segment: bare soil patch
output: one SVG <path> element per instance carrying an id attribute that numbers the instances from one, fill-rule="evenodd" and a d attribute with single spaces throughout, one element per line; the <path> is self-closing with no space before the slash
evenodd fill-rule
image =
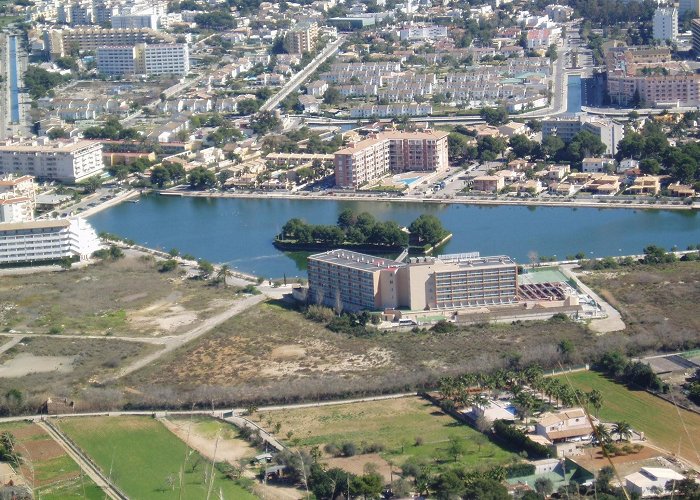
<path id="1" fill-rule="evenodd" d="M 124 258 L 113 262 L 104 262 L 68 271 L 3 276 L 0 282 L 0 329 L 23 332 L 104 335 L 170 335 L 184 333 L 195 321 L 208 318 L 231 304 L 235 299 L 235 290 L 218 288 L 205 281 L 187 279 L 176 272 L 159 273 L 155 259 L 129 250 Z"/>
<path id="2" fill-rule="evenodd" d="M 619 472 L 630 470 L 630 472 L 625 472 L 621 475 L 627 474 L 638 470 L 642 464 L 654 458 L 663 456 L 663 453 L 651 448 L 645 446 L 637 453 L 626 455 L 612 457 L 612 461 Z M 575 461 L 588 470 L 596 471 L 610 464 L 604 456 L 600 447 L 594 448 L 586 449 L 584 455 L 574 457 Z"/>
<path id="3" fill-rule="evenodd" d="M 73 371 L 73 362 L 77 356 L 36 356 L 31 353 L 22 353 L 6 361 L 0 367 L 0 378 L 12 378 L 23 377 L 32 374 L 50 372 L 56 374 L 64 374 Z"/>
<path id="4" fill-rule="evenodd" d="M 364 454 L 351 457 L 329 458 L 322 460 L 327 464 L 329 468 L 337 467 L 353 474 L 360 475 L 364 474 L 364 469 L 367 464 L 373 464 L 376 468 L 376 472 L 382 475 L 382 476 L 387 483 L 392 479 L 392 466 L 386 460 L 376 453 Z M 398 476 L 400 469 L 396 467 L 393 467 L 394 476 Z"/>
<path id="5" fill-rule="evenodd" d="M 258 451 L 241 438 L 235 437 L 237 433 L 233 430 L 229 424 L 212 420 L 205 427 L 202 422 L 183 419 L 163 419 L 162 424 L 187 444 L 209 460 L 226 461 L 234 465 L 240 460 L 254 456 Z M 211 434 L 212 427 L 217 427 L 217 423 L 221 430 Z"/>

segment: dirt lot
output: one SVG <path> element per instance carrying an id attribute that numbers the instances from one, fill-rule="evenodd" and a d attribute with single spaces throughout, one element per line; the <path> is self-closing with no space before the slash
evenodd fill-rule
<path id="1" fill-rule="evenodd" d="M 184 390 L 202 385 L 226 387 L 230 397 L 244 396 L 248 392 L 260 395 L 259 386 L 266 386 L 271 397 L 301 394 L 311 397 L 346 391 L 350 388 L 375 390 L 381 386 L 400 390 L 412 384 L 420 384 L 441 374 L 494 368 L 505 363 L 509 355 L 520 355 L 524 361 L 558 356 L 556 346 L 561 339 L 570 339 L 582 347 L 595 342 L 595 337 L 588 332 L 583 325 L 571 323 L 533 322 L 511 325 L 473 326 L 454 334 L 389 332 L 368 339 L 333 333 L 320 324 L 309 321 L 299 312 L 272 301 L 249 310 L 225 323 L 203 338 L 165 358 L 162 362 L 132 375 L 127 382 L 137 387 L 143 384 L 164 384 Z"/>
<path id="2" fill-rule="evenodd" d="M 211 286 L 204 282 L 183 279 L 176 273 L 158 273 L 154 260 L 130 252 L 126 258 L 113 262 L 103 262 L 83 268 L 64 272 L 45 272 L 27 275 L 3 276 L 0 280 L 0 329 L 7 331 L 103 335 L 157 336 L 183 333 L 198 320 L 206 318 L 224 309 L 235 300 L 234 291 Z"/>
<path id="3" fill-rule="evenodd" d="M 133 359 L 146 354 L 161 347 L 151 345 L 114 339 L 76 339 L 54 338 L 48 336 L 26 338 L 6 352 L 0 355 L 0 374 L 5 372 L 5 376 L 0 376 L 0 390 L 3 394 L 14 387 L 23 391 L 27 399 L 40 403 L 47 396 L 67 396 L 75 393 L 76 389 L 84 388 L 92 377 L 110 373 Z M 54 361 L 58 359 L 65 361 L 59 366 L 48 366 L 47 361 Z M 14 374 L 7 373 L 7 366 L 14 367 Z M 42 368 L 53 368 L 50 370 L 42 370 Z"/>
<path id="4" fill-rule="evenodd" d="M 240 460 L 254 457 L 259 452 L 240 437 L 236 428 L 231 425 L 212 419 L 191 419 L 170 418 L 161 420 L 164 425 L 187 444 L 209 460 L 226 461 L 232 464 L 237 464 Z"/>
<path id="5" fill-rule="evenodd" d="M 698 342 L 697 332 L 700 331 L 700 317 L 697 313 L 697 305 L 700 301 L 700 262 L 679 262 L 674 264 L 653 266 L 643 266 L 615 271 L 589 273 L 583 279 L 615 307 L 620 311 L 628 328 L 627 335 L 630 340 L 629 344 L 636 346 L 639 350 L 667 348 L 672 350 L 687 349 L 687 342 Z"/>
<path id="6" fill-rule="evenodd" d="M 612 457 L 611 459 L 621 476 L 623 476 L 639 470 L 642 466 L 666 467 L 669 465 L 661 465 L 661 463 L 668 464 L 667 460 L 658 457 L 662 457 L 663 453 L 649 447 L 645 447 L 638 453 Z M 590 471 L 597 471 L 602 468 L 609 465 L 608 460 L 604 457 L 600 448 L 591 448 L 586 450 L 585 454 L 580 456 L 575 457 L 575 461 L 582 466 Z"/>

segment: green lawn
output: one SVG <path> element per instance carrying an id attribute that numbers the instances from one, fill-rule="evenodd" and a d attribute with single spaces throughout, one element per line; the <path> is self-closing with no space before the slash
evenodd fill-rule
<path id="1" fill-rule="evenodd" d="M 461 437 L 465 450 L 459 460 L 460 464 L 469 467 L 481 467 L 509 462 L 513 454 L 485 440 L 479 447 L 477 436 L 482 436 L 479 432 L 441 412 L 438 408 L 419 397 L 398 399 L 293 410 L 260 413 L 261 424 L 266 427 L 268 420 L 283 423 L 279 435 L 283 437 L 292 432 L 291 442 L 298 438 L 300 446 L 323 446 L 329 443 L 340 445 L 346 442 L 354 442 L 359 449 L 363 443 L 383 445 L 382 456 L 399 465 L 411 456 L 421 457 L 441 463 L 452 463 L 452 459 L 447 453 L 450 436 Z M 416 445 L 416 438 L 421 438 L 424 444 Z"/>
<path id="2" fill-rule="evenodd" d="M 643 391 L 633 391 L 622 385 L 611 381 L 596 372 L 589 371 L 568 374 L 567 378 L 574 387 L 587 391 L 596 388 L 603 393 L 603 406 L 599 415 L 602 420 L 612 422 L 623 420 L 628 421 L 636 430 L 644 432 L 647 438 L 656 445 L 696 463 L 700 462 L 695 446 L 700 449 L 700 415 L 680 409 L 676 409 L 672 404 Z M 563 383 L 567 380 L 560 376 Z"/>
<path id="3" fill-rule="evenodd" d="M 196 452 L 188 453 L 186 445 L 159 422 L 149 417 L 92 417 L 61 420 L 58 426 L 70 437 L 105 471 L 124 492 L 132 498 L 145 499 L 198 499 L 207 497 L 207 487 L 204 483 L 204 461 L 193 473 L 190 466 L 195 462 Z M 240 486 L 217 472 L 211 498 L 237 499 L 251 499 L 256 498 Z M 182 495 L 180 495 L 178 475 L 188 456 L 183 482 Z M 174 486 L 168 486 L 168 478 L 173 479 Z"/>

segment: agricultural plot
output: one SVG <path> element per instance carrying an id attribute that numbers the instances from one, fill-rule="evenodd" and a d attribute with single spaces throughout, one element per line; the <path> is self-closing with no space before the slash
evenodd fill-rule
<path id="1" fill-rule="evenodd" d="M 598 417 L 607 422 L 628 421 L 634 429 L 644 432 L 646 437 L 654 444 L 682 457 L 696 464 L 700 464 L 698 453 L 700 446 L 700 415 L 676 408 L 671 404 L 644 391 L 633 391 L 622 385 L 609 380 L 596 372 L 589 371 L 569 374 L 565 377 L 560 377 L 562 382 L 570 382 L 574 387 L 587 391 L 598 389 L 603 395 L 603 405 Z"/>
<path id="2" fill-rule="evenodd" d="M 329 444 L 340 448 L 346 443 L 352 443 L 360 453 L 363 449 L 372 449 L 376 452 L 365 456 L 359 455 L 351 460 L 350 467 L 357 466 L 361 474 L 363 462 L 377 462 L 379 456 L 385 463 L 377 463 L 380 467 L 388 462 L 400 467 L 410 456 L 443 465 L 456 464 L 473 468 L 485 468 L 491 465 L 507 463 L 514 455 L 492 443 L 481 433 L 443 413 L 439 408 L 418 397 L 409 397 L 397 399 L 280 411 L 261 412 L 256 415 L 261 425 L 273 431 L 280 424 L 277 436 L 282 437 L 286 443 L 308 448 L 318 446 L 322 450 Z M 462 446 L 461 452 L 455 456 L 449 452 L 450 438 L 457 438 Z M 329 460 L 333 465 L 344 466 L 347 459 Z"/>
<path id="3" fill-rule="evenodd" d="M 47 500 L 66 500 L 81 499 L 98 500 L 104 498 L 104 493 L 91 479 L 83 474 L 79 467 L 54 440 L 39 427 L 33 424 L 22 422 L 0 425 L 0 432 L 9 431 L 15 438 L 15 450 L 20 454 L 22 465 L 19 469 L 27 484 L 32 487 L 36 498 Z"/>
<path id="4" fill-rule="evenodd" d="M 243 500 L 255 498 L 238 483 L 225 477 L 215 466 L 213 483 L 207 481 L 213 465 L 204 459 L 158 421 L 149 417 L 87 417 L 62 420 L 58 422 L 59 427 L 91 457 L 119 488 L 132 498 L 145 499 L 204 499 L 211 487 L 211 498 Z"/>

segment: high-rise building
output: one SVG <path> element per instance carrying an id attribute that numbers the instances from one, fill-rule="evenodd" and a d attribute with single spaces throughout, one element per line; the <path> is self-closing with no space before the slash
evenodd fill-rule
<path id="1" fill-rule="evenodd" d="M 692 48 L 696 55 L 700 55 L 700 19 L 693 19 L 691 23 L 692 41 Z"/>
<path id="2" fill-rule="evenodd" d="M 19 263 L 55 261 L 60 259 L 78 257 L 82 260 L 89 258 L 101 246 L 98 236 L 93 228 L 85 221 L 81 219 L 59 219 L 0 224 L 0 264 L 14 264 Z"/>
<path id="3" fill-rule="evenodd" d="M 414 311 L 437 310 L 453 310 L 463 308 L 516 304 L 518 296 L 517 264 L 508 256 L 481 257 L 478 253 L 412 258 L 406 263 L 345 250 L 333 250 L 310 256 L 308 260 L 309 294 L 310 301 L 349 311 L 404 308 Z"/>
<path id="4" fill-rule="evenodd" d="M 0 174 L 9 174 L 30 175 L 38 178 L 73 183 L 79 182 L 91 176 L 101 174 L 103 170 L 102 151 L 101 143 L 93 141 L 75 139 L 68 141 L 51 141 L 44 136 L 35 140 L 6 141 L 0 142 Z"/>
<path id="5" fill-rule="evenodd" d="M 0 177 L 0 223 L 21 222 L 33 220 L 34 214 L 36 195 L 34 179 L 32 176 L 24 176 L 6 175 Z"/>
<path id="6" fill-rule="evenodd" d="M 448 167 L 448 133 L 431 130 L 420 132 L 384 132 L 336 152 L 334 161 L 336 186 L 357 188 L 373 180 L 381 178 L 391 172 L 420 171 L 442 171 Z"/>
<path id="7" fill-rule="evenodd" d="M 653 38 L 657 40 L 669 41 L 673 42 L 677 40 L 678 36 L 678 10 L 674 7 L 660 7 L 655 10 L 653 18 Z"/>
<path id="8" fill-rule="evenodd" d="M 166 74 L 181 75 L 187 74 L 190 68 L 189 57 L 189 52 L 187 44 L 137 44 L 133 46 L 113 46 L 101 47 L 97 49 L 97 67 L 100 72 L 107 75 L 128 75 L 135 74 L 158 75 Z"/>
<path id="9" fill-rule="evenodd" d="M 543 137 L 552 136 L 556 136 L 566 142 L 570 142 L 579 132 L 584 131 L 589 132 L 598 137 L 606 146 L 606 155 L 614 155 L 617 151 L 617 145 L 624 136 L 624 125 L 620 122 L 602 117 L 595 117 L 583 115 L 568 115 L 542 120 L 542 133 Z"/>
<path id="10" fill-rule="evenodd" d="M 284 43 L 284 47 L 288 53 L 297 54 L 302 54 L 314 51 L 318 36 L 318 25 L 314 22 L 300 22 L 294 26 L 285 34 Z"/>
<path id="11" fill-rule="evenodd" d="M 700 16 L 700 0 L 680 0 L 679 5 L 679 17 L 685 16 L 684 15 L 689 12 L 692 12 L 695 17 Z"/>

